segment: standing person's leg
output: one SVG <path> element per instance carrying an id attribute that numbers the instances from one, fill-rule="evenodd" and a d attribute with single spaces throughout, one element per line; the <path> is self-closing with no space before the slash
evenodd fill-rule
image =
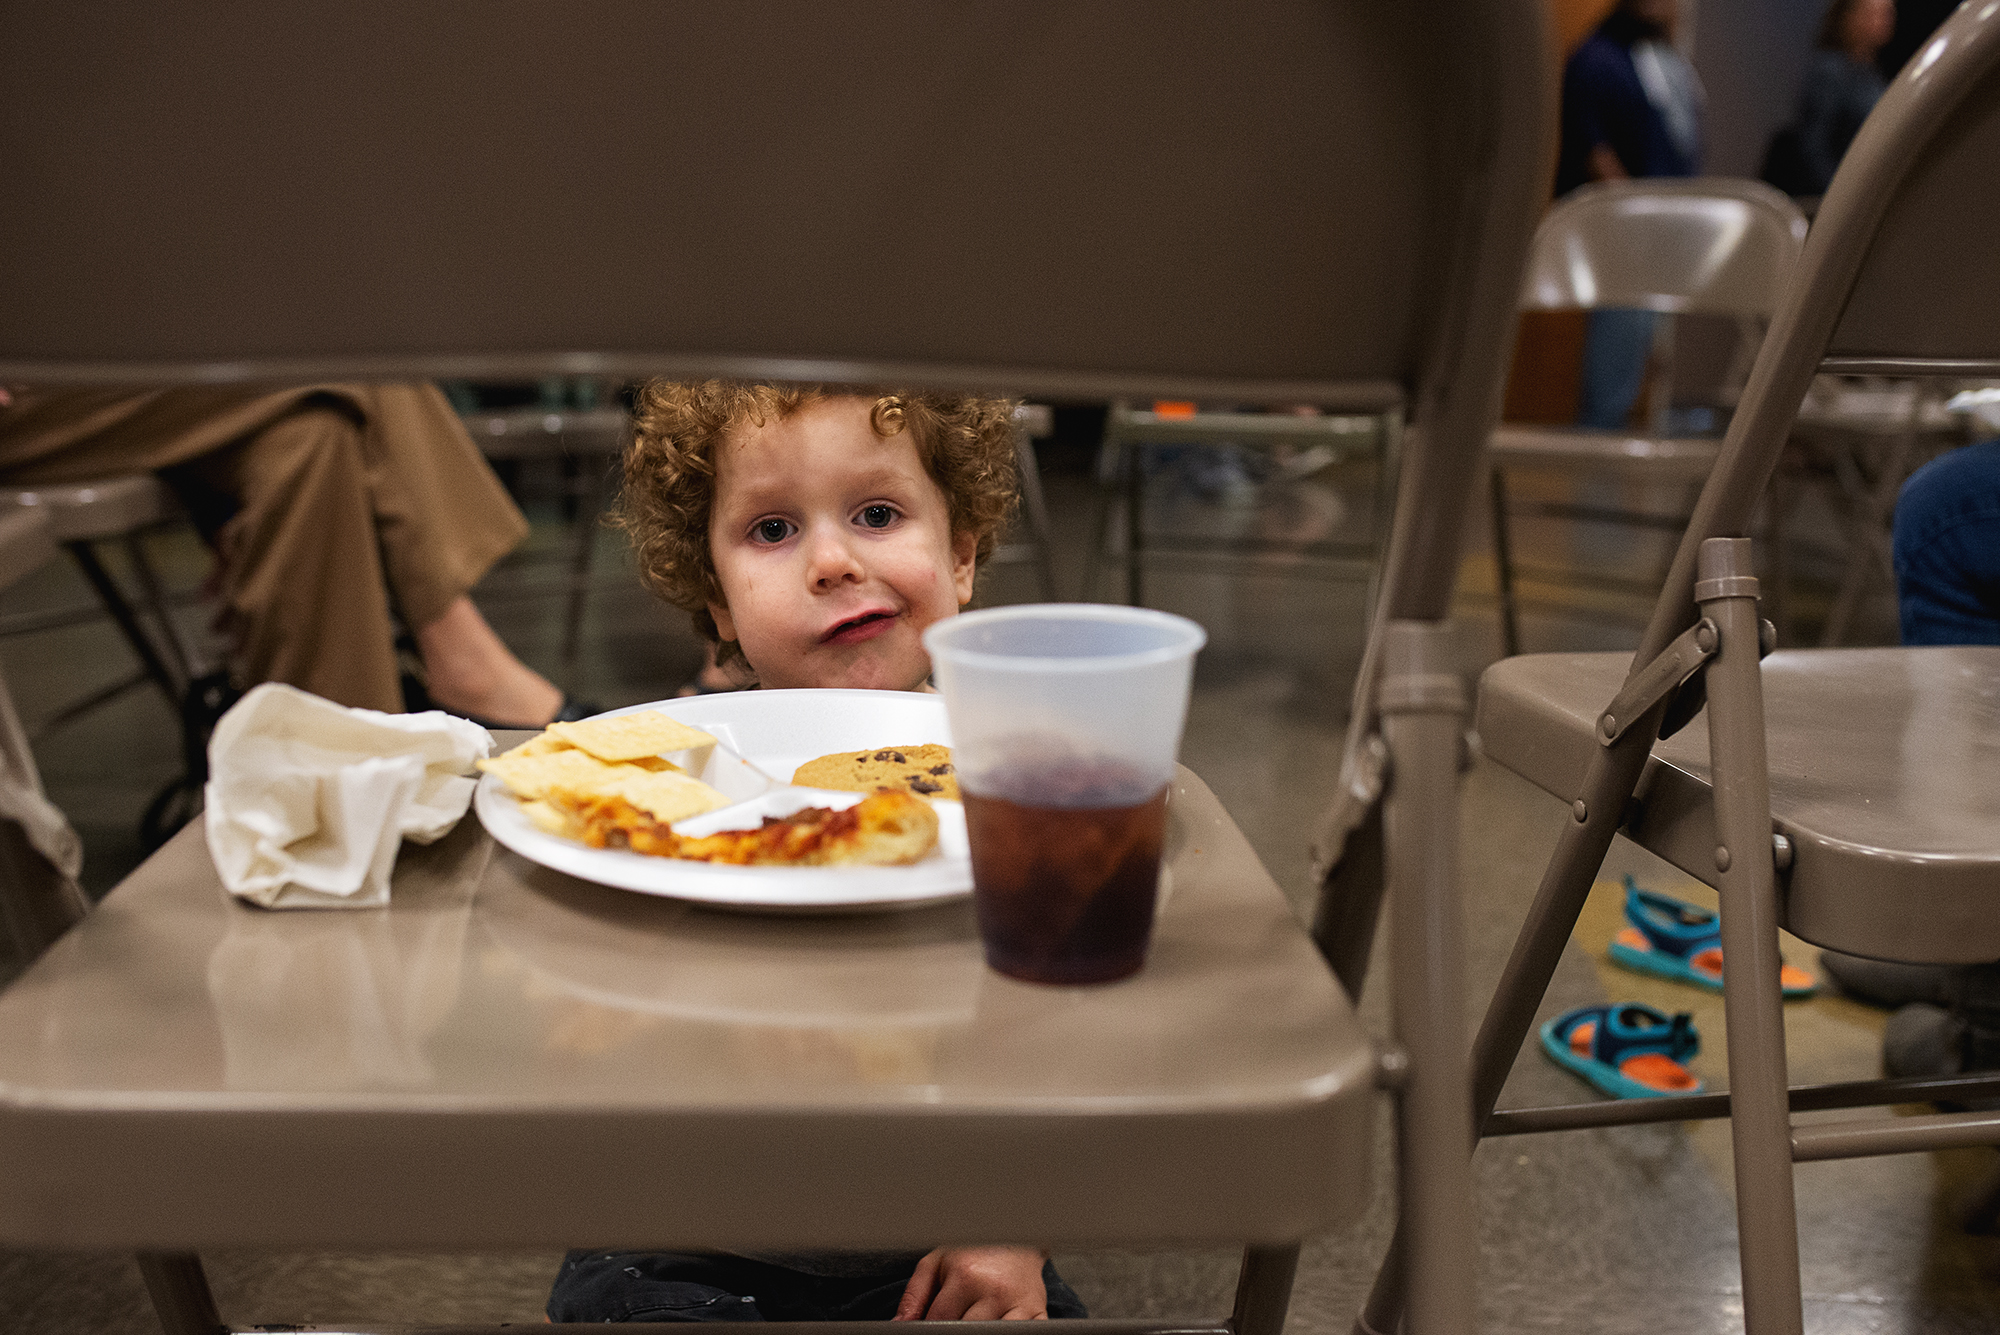
<path id="1" fill-rule="evenodd" d="M 1624 429 L 1644 382 L 1659 317 L 1654 311 L 1605 307 L 1588 312 L 1582 361 L 1578 426 L 1610 432 Z"/>

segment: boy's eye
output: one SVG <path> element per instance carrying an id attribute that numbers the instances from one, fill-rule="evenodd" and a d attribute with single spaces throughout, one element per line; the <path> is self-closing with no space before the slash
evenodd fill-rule
<path id="1" fill-rule="evenodd" d="M 865 507 L 861 513 L 861 521 L 865 526 L 873 528 L 885 528 L 896 519 L 896 511 L 892 506 L 878 504 Z"/>
<path id="2" fill-rule="evenodd" d="M 773 544 L 781 542 L 789 535 L 791 525 L 786 520 L 770 518 L 759 521 L 754 528 L 754 532 L 759 540 Z"/>

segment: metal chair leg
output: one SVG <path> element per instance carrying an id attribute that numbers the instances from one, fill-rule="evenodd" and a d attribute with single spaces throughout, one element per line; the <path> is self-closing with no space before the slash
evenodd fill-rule
<path id="1" fill-rule="evenodd" d="M 1231 1321 L 1235 1335 L 1281 1335 L 1287 1313 L 1300 1250 L 1297 1244 L 1277 1247 L 1249 1247 L 1244 1250 Z"/>
<path id="2" fill-rule="evenodd" d="M 1409 1330 L 1415 1335 L 1469 1334 L 1474 1325 L 1477 1243 L 1473 1225 L 1469 1062 L 1464 1035 L 1464 950 L 1457 853 L 1458 801 L 1466 701 L 1451 623 L 1391 622 L 1385 630 L 1380 706 L 1391 768 L 1384 808 L 1388 892 L 1391 900 L 1392 1008 L 1395 1037 L 1410 1061 L 1399 1098 L 1398 1173 L 1402 1202 L 1400 1230 L 1409 1240 L 1409 1270 L 1424 1282 L 1404 1288 Z"/>
<path id="3" fill-rule="evenodd" d="M 1520 653 L 1516 593 L 1506 506 L 1506 495 L 1503 471 L 1497 466 L 1489 468 L 1489 492 L 1503 656 L 1512 657 Z"/>
<path id="4" fill-rule="evenodd" d="M 192 681 L 197 674 L 191 666 L 191 660 L 169 615 L 162 585 L 138 532 L 124 534 L 122 543 L 140 588 L 142 600 L 159 631 L 159 639 L 183 683 Z"/>
<path id="5" fill-rule="evenodd" d="M 1475 1129 L 1493 1109 L 1538 1009 L 1650 753 L 1649 739 L 1658 733 L 1658 705 L 1652 717 L 1640 719 L 1620 744 L 1599 750 L 1538 889 L 1473 1044 L 1471 1109 Z M 1358 1335 L 1393 1335 L 1402 1319 L 1409 1240 L 1401 1220 L 1355 1329 Z"/>
<path id="6" fill-rule="evenodd" d="M 566 667 L 573 667 L 580 651 L 581 625 L 586 606 L 595 551 L 597 527 L 602 516 L 613 465 L 603 464 L 587 491 L 589 505 L 587 515 L 580 511 L 571 520 L 571 548 L 560 659 Z"/>
<path id="7" fill-rule="evenodd" d="M 64 544 L 90 583 L 132 649 L 173 710 L 179 712 L 187 682 L 177 676 L 162 658 L 156 645 L 140 623 L 122 591 L 103 566 L 89 541 L 75 540 Z"/>
<path id="8" fill-rule="evenodd" d="M 1083 601 L 1095 601 L 1101 596 L 1100 587 L 1114 529 L 1120 521 L 1114 519 L 1114 511 L 1123 504 L 1123 472 L 1129 447 L 1107 437 L 1100 445 L 1095 470 L 1096 494 L 1091 536 L 1081 593 Z"/>
<path id="9" fill-rule="evenodd" d="M 1028 526 L 1041 593 L 1045 601 L 1058 601 L 1058 596 L 1051 542 L 1051 531 L 1036 456 L 1031 437 L 1017 424 L 1014 430 L 1014 443 L 1023 504 L 1023 514 Z"/>
<path id="10" fill-rule="evenodd" d="M 1142 573 L 1144 516 L 1143 509 L 1145 474 L 1143 444 L 1134 444 L 1124 448 L 1125 461 L 1124 552 L 1126 579 L 1125 600 L 1128 606 L 1141 607 L 1145 605 Z"/>
<path id="11" fill-rule="evenodd" d="M 1759 662 L 1757 593 L 1749 538 L 1714 538 L 1702 543 L 1696 599 L 1721 632 L 1720 651 L 1708 671 L 1708 711 L 1718 845 L 1715 855 L 1720 896 L 1733 1149 L 1744 1295 L 1745 1328 L 1748 1335 L 1801 1335 L 1801 1293 L 1769 796 Z"/>
<path id="12" fill-rule="evenodd" d="M 138 1253 L 137 1262 L 165 1335 L 221 1335 L 225 1330 L 198 1256 L 192 1253 Z"/>

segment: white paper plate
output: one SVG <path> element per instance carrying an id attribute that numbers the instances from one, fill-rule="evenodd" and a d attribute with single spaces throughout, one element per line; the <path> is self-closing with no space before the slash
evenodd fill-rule
<path id="1" fill-rule="evenodd" d="M 669 700 L 609 712 L 614 715 L 654 708 L 717 737 L 720 744 L 699 777 L 740 801 L 729 807 L 676 824 L 676 830 L 694 834 L 757 826 L 765 815 L 784 815 L 808 805 L 841 807 L 860 800 L 860 795 L 791 787 L 785 782 L 801 763 L 840 751 L 951 742 L 942 699 L 932 694 L 860 690 L 760 690 Z M 934 802 L 940 823 L 939 847 L 930 857 L 909 866 L 856 868 L 719 866 L 643 855 L 622 849 L 595 849 L 545 832 L 532 824 L 494 775 L 482 775 L 474 806 L 484 826 L 500 844 L 539 864 L 579 878 L 627 890 L 736 908 L 797 912 L 917 906 L 966 895 L 973 884 L 963 810 L 957 802 Z"/>

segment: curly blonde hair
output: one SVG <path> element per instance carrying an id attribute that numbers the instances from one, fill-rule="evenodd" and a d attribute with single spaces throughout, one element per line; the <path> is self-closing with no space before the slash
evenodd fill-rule
<path id="1" fill-rule="evenodd" d="M 987 560 L 1019 499 L 1011 401 L 973 396 L 820 385 L 778 385 L 719 380 L 680 382 L 653 380 L 638 390 L 634 414 L 634 436 L 624 455 L 624 483 L 610 520 L 631 535 L 643 582 L 664 600 L 689 613 L 698 632 L 719 646 L 718 661 L 741 657 L 735 643 L 721 641 L 708 605 L 726 602 L 714 566 L 708 535 L 716 478 L 715 451 L 733 429 L 788 419 L 812 405 L 835 397 L 872 397 L 871 426 L 885 440 L 908 430 L 925 467 L 947 498 L 952 535 L 975 534 L 977 561 Z"/>

